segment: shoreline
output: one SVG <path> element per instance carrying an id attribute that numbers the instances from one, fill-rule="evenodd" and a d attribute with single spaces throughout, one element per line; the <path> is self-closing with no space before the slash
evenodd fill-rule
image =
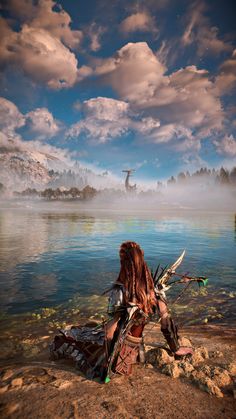
<path id="1" fill-rule="evenodd" d="M 234 397 L 236 378 L 231 377 L 231 382 L 221 388 L 222 397 L 208 394 L 208 390 L 191 377 L 183 376 L 176 378 L 167 374 L 157 364 L 150 362 L 150 353 L 158 349 L 159 345 L 164 343 L 159 326 L 150 322 L 145 329 L 145 339 L 146 365 L 137 364 L 134 368 L 131 376 L 115 376 L 109 384 L 101 384 L 94 380 L 89 380 L 76 370 L 74 363 L 70 360 L 48 361 L 48 344 L 54 334 L 45 337 L 43 350 L 26 358 L 5 362 L 2 366 L 0 391 L 2 402 L 0 408 L 0 413 L 7 418 L 45 418 L 45 411 L 47 418 L 112 418 L 147 418 L 151 417 L 168 418 L 188 417 L 190 404 L 192 409 L 192 417 L 197 418 L 231 419 L 235 418 L 236 401 Z M 200 325 L 181 328 L 181 335 L 191 340 L 197 352 L 202 346 L 209 353 L 209 357 L 201 361 L 198 367 L 200 373 L 206 366 L 217 369 L 223 369 L 235 362 L 236 344 L 235 330 L 233 326 Z"/>

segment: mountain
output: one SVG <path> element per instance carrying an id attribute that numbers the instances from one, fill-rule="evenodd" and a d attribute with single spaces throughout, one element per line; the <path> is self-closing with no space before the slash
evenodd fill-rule
<path id="1" fill-rule="evenodd" d="M 52 188 L 63 187 L 67 188 L 76 187 L 82 190 L 87 184 L 98 189 L 115 186 L 120 186 L 119 181 L 110 176 L 108 172 L 102 174 L 98 174 L 87 168 L 82 166 L 77 162 L 72 162 L 68 163 L 53 155 L 39 151 L 32 151 L 16 148 L 7 149 L 0 146 L 0 181 L 5 187 L 7 191 L 22 191 L 28 188 L 34 188 L 41 190 L 50 187 Z"/>

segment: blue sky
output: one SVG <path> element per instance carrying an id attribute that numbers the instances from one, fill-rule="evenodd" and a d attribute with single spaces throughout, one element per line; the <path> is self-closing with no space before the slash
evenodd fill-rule
<path id="1" fill-rule="evenodd" d="M 60 153 L 60 149 L 66 149 L 73 158 L 100 170 L 108 170 L 119 176 L 123 168 L 136 168 L 138 178 L 154 180 L 164 179 L 183 170 L 193 171 L 202 166 L 217 167 L 224 165 L 230 168 L 236 164 L 236 121 L 235 88 L 236 84 L 235 1 L 224 1 L 151 0 L 141 1 L 62 1 L 57 3 L 51 0 L 30 1 L 22 0 L 8 0 L 3 3 L 0 29 L 2 42 L 0 49 L 1 73 L 0 112 L 1 142 L 5 145 L 13 141 L 27 148 L 28 144 L 46 151 Z"/>

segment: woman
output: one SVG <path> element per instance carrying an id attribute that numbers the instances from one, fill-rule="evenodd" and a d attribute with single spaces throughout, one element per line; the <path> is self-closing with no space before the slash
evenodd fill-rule
<path id="1" fill-rule="evenodd" d="M 141 361 L 142 336 L 144 327 L 150 315 L 157 309 L 160 319 L 162 332 L 172 352 L 178 356 L 182 356 L 193 353 L 191 348 L 179 347 L 177 328 L 170 316 L 165 300 L 162 296 L 155 293 L 153 279 L 144 259 L 144 254 L 138 243 L 127 241 L 120 246 L 120 272 L 118 277 L 109 292 L 109 298 L 108 313 L 111 319 L 100 327 L 92 328 L 87 326 L 79 327 L 74 327 L 62 333 L 63 337 L 56 337 L 51 349 L 53 355 L 68 356 L 75 359 L 78 367 L 90 377 L 99 376 L 103 379 L 113 373 L 130 374 L 132 369 L 132 365 L 137 361 L 138 355 Z"/>

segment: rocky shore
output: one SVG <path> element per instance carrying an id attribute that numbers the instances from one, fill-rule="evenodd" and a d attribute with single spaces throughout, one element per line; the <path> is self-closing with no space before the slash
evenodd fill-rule
<path id="1" fill-rule="evenodd" d="M 191 342 L 195 348 L 194 357 L 183 360 L 175 360 L 164 344 L 158 325 L 150 323 L 145 331 L 146 364 L 135 366 L 132 375 L 128 377 L 118 376 L 114 377 L 109 384 L 102 384 L 87 379 L 78 371 L 70 360 L 49 361 L 47 348 L 51 338 L 47 336 L 42 336 L 40 349 L 36 350 L 35 342 L 32 342 L 32 352 L 28 341 L 28 350 L 23 357 L 13 358 L 11 362 L 5 360 L 2 364 L 0 390 L 0 416 L 6 418 L 40 418 L 156 418 L 181 418 L 185 417 L 202 418 L 235 418 L 236 404 L 236 361 L 235 357 L 236 341 L 232 328 L 208 326 L 193 327 L 182 330 L 182 344 L 185 345 Z"/>

